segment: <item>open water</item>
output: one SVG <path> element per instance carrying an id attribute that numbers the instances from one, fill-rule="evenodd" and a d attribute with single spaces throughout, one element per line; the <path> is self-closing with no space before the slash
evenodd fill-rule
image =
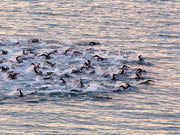
<path id="1" fill-rule="evenodd" d="M 107 135 L 112 134 L 117 135 L 138 134 L 136 135 L 163 134 L 180 134 L 180 23 L 180 2 L 176 0 L 87 0 L 5 0 L 0 2 L 0 14 L 1 18 L 0 27 L 0 99 L 0 135 L 23 134 L 42 134 L 46 135 L 59 134 L 93 134 Z M 139 68 L 143 69 L 143 73 L 136 73 Z M 122 89 L 121 85 L 126 87 L 128 83 L 131 87 Z M 123 65 L 127 65 L 129 68 L 122 69 Z M 138 58 L 139 55 L 143 56 L 143 60 Z M 148 83 L 142 83 L 147 80 L 152 80 Z M 24 94 L 20 96 L 18 89 Z M 89 44 L 94 41 L 98 44 Z M 136 76 L 140 74 L 139 80 Z"/>

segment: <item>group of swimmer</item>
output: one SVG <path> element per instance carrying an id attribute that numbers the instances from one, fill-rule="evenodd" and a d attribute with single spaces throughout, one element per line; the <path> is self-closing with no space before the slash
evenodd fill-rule
<path id="1" fill-rule="evenodd" d="M 41 58 L 45 64 L 49 66 L 47 67 L 43 67 L 42 68 L 41 63 L 31 62 L 31 64 L 33 71 L 36 76 L 40 76 L 43 80 L 51 80 L 57 77 L 60 83 L 61 81 L 61 85 L 66 85 L 70 77 L 71 79 L 73 75 L 78 76 L 82 74 L 85 75 L 83 74 L 91 75 L 96 74 L 96 66 L 93 61 L 100 63 L 109 59 L 97 54 L 91 56 L 91 58 L 87 59 L 83 62 L 82 66 L 80 66 L 76 69 L 72 69 L 71 72 L 67 73 L 63 73 L 60 75 L 53 71 L 48 71 L 46 72 L 42 71 L 51 68 L 56 67 L 56 62 L 54 61 L 49 61 L 54 58 L 52 57 L 58 55 L 59 51 L 58 50 L 54 50 L 49 52 L 38 54 L 35 49 L 31 48 L 27 48 L 29 49 L 23 49 L 21 55 L 16 56 L 16 62 L 10 67 L 6 65 L 4 65 L 0 66 L 1 72 L 3 72 L 7 73 L 7 77 L 12 80 L 14 80 L 18 79 L 18 75 L 22 73 L 20 72 L 16 72 L 12 70 L 18 68 L 17 64 L 18 65 L 21 64 L 30 59 L 32 61 L 37 58 Z M 109 79 L 109 81 L 120 81 L 118 80 L 122 77 L 120 76 L 126 76 L 128 75 L 128 71 L 131 67 L 125 64 L 122 64 L 119 73 L 113 73 L 111 76 L 111 73 L 105 73 L 101 75 L 101 77 Z M 148 72 L 145 69 L 137 68 L 134 74 L 135 76 L 134 78 L 136 81 L 143 80 L 143 81 L 138 84 L 149 84 L 154 83 L 156 82 L 150 79 L 144 81 L 143 75 L 143 74 Z M 63 51 L 62 55 L 67 56 L 75 57 L 83 55 L 83 52 L 76 50 L 72 47 L 69 47 L 69 48 Z M 84 86 L 87 84 L 84 84 L 83 79 L 80 77 L 77 87 L 77 88 L 70 89 L 70 92 L 79 92 L 79 93 L 83 92 L 83 89 L 85 89 L 89 86 Z M 131 86 L 130 84 L 126 82 L 126 83 L 120 85 L 112 90 L 110 91 L 115 92 L 120 92 L 126 90 L 127 90 L 132 87 Z M 137 64 L 141 64 L 145 62 L 145 58 L 141 55 L 138 56 Z M 16 89 L 19 93 L 19 97 L 24 97 L 23 90 L 24 89 Z M 3 49 L 0 54 L 1 55 L 5 56 L 9 53 L 7 50 Z M 2 64 L 9 60 L 7 59 L 9 58 L 4 58 L 0 59 L 0 64 Z M 33 39 L 32 38 L 31 43 L 38 43 L 41 41 L 38 39 Z M 98 44 L 99 43 L 93 42 L 89 42 L 88 45 L 91 46 Z M 36 90 L 35 92 L 31 92 L 30 94 L 34 94 L 38 92 Z M 97 96 L 97 98 L 102 98 L 101 96 Z M 109 99 L 111 98 L 109 97 L 103 97 Z M 71 65 L 71 62 L 67 64 Z M 103 87 L 103 82 L 102 85 Z"/>

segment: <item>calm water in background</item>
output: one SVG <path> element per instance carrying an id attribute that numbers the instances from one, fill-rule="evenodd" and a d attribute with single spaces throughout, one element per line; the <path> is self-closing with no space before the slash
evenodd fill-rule
<path id="1" fill-rule="evenodd" d="M 0 109 L 0 133 L 3 134 L 93 134 L 180 134 L 180 97 L 179 93 L 180 87 L 180 31 L 179 25 L 180 19 L 179 11 L 180 6 L 180 2 L 176 0 L 147 0 L 143 1 L 117 0 L 104 0 L 100 1 L 96 0 L 89 0 L 85 1 L 81 0 L 74 1 L 74 0 L 61 1 L 57 0 L 8 0 L 0 2 L 0 14 L 1 18 L 0 27 L 0 37 L 3 42 L 7 40 L 7 44 L 0 47 L 4 49 L 12 48 L 9 42 L 20 39 L 27 40 L 34 38 L 40 38 L 44 41 L 49 40 L 54 40 L 78 46 L 80 42 L 96 41 L 100 42 L 99 48 L 106 50 L 110 50 L 114 52 L 121 50 L 125 52 L 133 52 L 130 57 L 141 54 L 155 65 L 151 67 L 146 67 L 150 72 L 149 76 L 157 82 L 152 86 L 139 86 L 138 90 L 119 93 L 114 93 L 110 92 L 105 94 L 113 98 L 110 100 L 102 100 L 82 99 L 66 97 L 59 97 L 43 95 L 41 98 L 35 96 L 30 98 L 9 98 L 1 100 Z M 8 89 L 14 89 L 10 85 L 8 83 Z M 0 91 L 5 91 L 1 87 Z M 1 81 L 1 85 L 5 82 Z M 96 95 L 96 91 L 92 94 Z"/>

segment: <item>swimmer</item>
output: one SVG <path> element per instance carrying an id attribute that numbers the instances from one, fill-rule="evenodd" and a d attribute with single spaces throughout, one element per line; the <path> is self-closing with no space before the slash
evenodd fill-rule
<path id="1" fill-rule="evenodd" d="M 93 61 L 90 60 L 88 60 L 84 62 L 83 65 L 89 68 L 92 68 L 91 62 Z"/>
<path id="2" fill-rule="evenodd" d="M 84 54 L 78 51 L 74 51 L 72 55 L 72 57 L 76 55 L 81 55 Z"/>
<path id="3" fill-rule="evenodd" d="M 10 78 L 13 80 L 13 79 L 17 79 L 16 75 L 21 73 L 18 73 L 20 72 L 16 73 L 11 73 L 7 76 Z"/>
<path id="4" fill-rule="evenodd" d="M 6 50 L 2 50 L 1 54 L 4 55 L 8 54 L 8 51 Z"/>
<path id="5" fill-rule="evenodd" d="M 121 69 L 124 70 L 128 70 L 130 67 L 126 65 L 123 65 Z"/>
<path id="6" fill-rule="evenodd" d="M 71 76 L 67 74 L 62 74 L 61 77 L 66 78 L 70 78 Z"/>
<path id="7" fill-rule="evenodd" d="M 23 97 L 24 96 L 21 90 L 19 89 L 16 90 L 20 92 L 20 93 L 19 97 Z"/>
<path id="8" fill-rule="evenodd" d="M 24 51 L 26 50 L 21 50 L 23 51 L 23 55 L 27 55 L 29 54 Z"/>
<path id="9" fill-rule="evenodd" d="M 142 72 L 146 72 L 146 71 L 139 68 L 138 68 L 135 73 L 136 75 L 135 79 L 143 79 L 142 74 Z"/>
<path id="10" fill-rule="evenodd" d="M 83 81 L 82 83 L 82 79 L 80 79 L 80 84 L 79 88 L 83 88 L 84 86 Z"/>
<path id="11" fill-rule="evenodd" d="M 106 73 L 101 76 L 105 78 L 106 78 L 110 76 L 110 74 L 108 73 Z"/>
<path id="12" fill-rule="evenodd" d="M 48 61 L 45 62 L 52 67 L 53 67 L 57 64 L 56 63 L 52 63 Z"/>
<path id="13" fill-rule="evenodd" d="M 95 55 L 91 58 L 93 58 L 97 57 L 97 61 L 102 61 L 107 59 L 105 58 L 103 58 L 97 55 Z"/>
<path id="14" fill-rule="evenodd" d="M 42 53 L 44 54 L 39 55 L 39 58 L 41 56 L 45 56 L 47 60 L 48 59 L 51 59 L 50 55 L 53 54 L 57 53 L 57 50 L 50 52 L 46 54 Z"/>
<path id="15" fill-rule="evenodd" d="M 90 72 L 88 73 L 90 74 L 95 74 L 97 72 L 94 70 Z"/>
<path id="16" fill-rule="evenodd" d="M 82 92 L 82 90 L 73 89 L 71 90 L 69 91 L 71 92 Z"/>
<path id="17" fill-rule="evenodd" d="M 145 61 L 145 58 L 141 55 L 139 55 L 138 58 L 139 60 L 136 62 L 139 64 L 152 64 L 150 63 Z"/>
<path id="18" fill-rule="evenodd" d="M 75 70 L 72 70 L 71 74 L 72 73 L 81 73 L 83 72 L 79 69 Z"/>
<path id="19" fill-rule="evenodd" d="M 66 84 L 66 82 L 61 76 L 59 80 L 63 81 L 61 82 L 65 84 Z"/>
<path id="20" fill-rule="evenodd" d="M 10 69 L 9 68 L 8 66 L 4 66 L 0 68 L 3 70 L 1 71 L 5 72 Z"/>
<path id="21" fill-rule="evenodd" d="M 52 76 L 56 74 L 53 72 L 46 72 L 47 75 L 46 76 L 52 75 Z"/>
<path id="22" fill-rule="evenodd" d="M 146 71 L 140 68 L 138 68 L 135 73 L 136 73 L 137 76 L 142 74 L 142 72 L 146 72 Z"/>
<path id="23" fill-rule="evenodd" d="M 31 42 L 34 43 L 39 43 L 40 41 L 40 39 L 31 39 Z"/>
<path id="24" fill-rule="evenodd" d="M 132 86 L 129 85 L 129 83 L 125 83 L 126 85 L 127 86 L 122 85 L 119 87 L 122 87 L 123 89 L 127 89 Z"/>
<path id="25" fill-rule="evenodd" d="M 144 84 L 148 85 L 153 84 L 156 82 L 150 79 L 149 79 L 145 81 L 138 84 Z"/>
<path id="26" fill-rule="evenodd" d="M 100 43 L 97 42 L 91 41 L 93 42 L 89 42 L 88 45 L 96 45 Z"/>
<path id="27" fill-rule="evenodd" d="M 113 74 L 112 77 L 111 81 L 112 80 L 119 80 L 117 78 L 119 74 Z"/>
<path id="28" fill-rule="evenodd" d="M 139 60 L 140 61 L 144 61 L 145 60 L 143 56 L 141 55 L 138 56 Z"/>
<path id="29" fill-rule="evenodd" d="M 35 54 L 35 49 L 34 48 L 30 48 L 26 50 L 28 51 L 28 52 L 32 54 Z"/>
<path id="30" fill-rule="evenodd" d="M 121 72 L 117 74 L 113 74 L 113 75 L 111 80 L 119 80 L 117 78 L 121 75 L 126 75 L 128 73 L 125 73 L 125 69 L 121 69 L 123 70 Z"/>
<path id="31" fill-rule="evenodd" d="M 143 79 L 143 78 L 140 74 L 136 74 L 138 75 L 134 78 L 138 80 Z"/>
<path id="32" fill-rule="evenodd" d="M 85 66 L 89 66 L 90 65 L 92 61 L 90 60 L 88 60 L 85 62 L 84 63 Z"/>
<path id="33" fill-rule="evenodd" d="M 17 56 L 16 59 L 18 62 L 19 63 L 23 63 L 23 60 L 22 59 L 18 59 L 22 56 Z"/>
<path id="34" fill-rule="evenodd" d="M 47 80 L 52 79 L 52 76 L 48 76 L 50 77 L 45 77 L 42 79 Z"/>
<path id="35" fill-rule="evenodd" d="M 51 59 L 50 54 L 42 54 L 37 57 L 44 56 L 45 56 L 47 60 L 48 59 Z"/>
<path id="36" fill-rule="evenodd" d="M 119 86 L 120 87 L 116 90 L 113 90 L 113 92 L 120 92 L 127 89 L 131 87 L 128 82 L 127 84 L 126 82 L 126 86 L 123 85 Z"/>
<path id="37" fill-rule="evenodd" d="M 34 68 L 33 68 L 36 74 L 38 75 L 42 75 L 42 72 L 37 70 L 37 68 L 41 68 L 38 66 L 41 64 L 34 65 L 36 64 L 32 63 L 30 64 L 34 66 Z"/>
<path id="38" fill-rule="evenodd" d="M 80 68 L 81 72 L 83 69 L 89 70 L 89 68 L 84 66 Z"/>
<path id="39" fill-rule="evenodd" d="M 67 55 L 68 52 L 73 50 L 73 48 L 70 48 L 66 50 L 65 51 L 63 54 L 63 55 Z"/>
<path id="40" fill-rule="evenodd" d="M 119 75 L 123 75 L 128 73 L 125 73 L 125 69 L 122 69 L 120 73 L 119 74 Z"/>

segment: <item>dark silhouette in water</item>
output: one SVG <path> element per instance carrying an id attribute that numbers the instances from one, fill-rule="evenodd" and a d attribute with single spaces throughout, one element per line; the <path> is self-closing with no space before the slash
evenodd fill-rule
<path id="1" fill-rule="evenodd" d="M 146 71 L 140 68 L 138 68 L 135 73 L 136 73 L 137 76 L 142 74 L 142 72 L 146 72 Z"/>
<path id="2" fill-rule="evenodd" d="M 122 87 L 123 89 L 127 89 L 132 86 L 129 85 L 129 83 L 126 83 L 126 86 L 122 85 L 119 87 Z"/>
<path id="3" fill-rule="evenodd" d="M 145 60 L 143 56 L 141 55 L 139 55 L 138 58 L 139 58 L 139 62 L 143 62 Z"/>
<path id="4" fill-rule="evenodd" d="M 21 56 L 17 56 L 16 59 L 18 62 L 19 63 L 23 63 L 23 60 L 18 58 L 21 58 Z"/>
<path id="5" fill-rule="evenodd" d="M 136 75 L 135 79 L 139 79 L 137 80 L 142 79 L 143 79 L 142 75 L 143 71 L 145 74 L 146 71 L 140 68 L 138 68 L 135 73 Z"/>
<path id="6" fill-rule="evenodd" d="M 52 67 L 53 67 L 57 64 L 56 63 L 52 63 L 48 61 L 45 62 Z"/>
<path id="7" fill-rule="evenodd" d="M 85 69 L 89 70 L 89 68 L 84 66 L 80 68 L 81 72 L 84 68 Z"/>
<path id="8" fill-rule="evenodd" d="M 70 75 L 65 73 L 66 74 L 62 74 L 61 77 L 66 78 L 70 78 L 71 76 Z"/>
<path id="9" fill-rule="evenodd" d="M 73 48 L 70 48 L 66 50 L 65 51 L 63 54 L 63 55 L 67 55 L 68 52 L 73 50 Z"/>
<path id="10" fill-rule="evenodd" d="M 112 77 L 111 81 L 112 80 L 119 80 L 117 78 L 119 74 L 113 74 Z"/>
<path id="11" fill-rule="evenodd" d="M 71 90 L 69 91 L 71 92 L 82 92 L 82 90 L 73 89 Z"/>
<path id="12" fill-rule="evenodd" d="M 3 72 L 5 72 L 10 69 L 9 68 L 8 66 L 2 66 L 1 68 Z"/>
<path id="13" fill-rule="evenodd" d="M 93 61 L 90 60 L 88 60 L 84 62 L 84 66 L 86 66 L 88 68 L 92 68 L 91 63 Z"/>
<path id="14" fill-rule="evenodd" d="M 48 59 L 51 59 L 50 55 L 53 54 L 57 53 L 57 50 L 50 52 L 46 54 L 42 53 L 44 54 L 39 55 L 39 58 L 41 56 L 45 56 L 47 60 Z"/>
<path id="15" fill-rule="evenodd" d="M 113 92 L 121 92 L 123 88 L 123 90 L 125 90 L 131 87 L 128 82 L 127 84 L 126 82 L 126 86 L 122 85 L 118 87 L 120 88 L 116 90 L 113 90 Z"/>
<path id="16" fill-rule="evenodd" d="M 89 42 L 88 45 L 97 45 L 101 43 L 97 42 L 91 41 L 93 42 Z"/>
<path id="17" fill-rule="evenodd" d="M 78 51 L 74 51 L 72 55 L 72 57 L 76 55 L 81 55 L 84 54 Z"/>
<path id="18" fill-rule="evenodd" d="M 82 79 L 80 79 L 80 84 L 79 88 L 83 88 L 84 86 Z"/>
<path id="19" fill-rule="evenodd" d="M 124 70 L 128 70 L 130 67 L 126 65 L 123 65 L 121 69 Z"/>
<path id="20" fill-rule="evenodd" d="M 120 73 L 119 74 L 119 75 L 123 75 L 126 74 L 125 71 L 127 69 L 122 69 Z"/>
<path id="21" fill-rule="evenodd" d="M 40 39 L 31 39 L 31 42 L 34 43 L 39 43 L 40 41 Z"/>
<path id="22" fill-rule="evenodd" d="M 125 70 L 127 70 L 123 68 L 120 73 L 116 74 L 114 74 L 112 75 L 112 79 L 110 80 L 118 80 L 118 77 L 121 75 L 126 75 L 128 73 L 125 73 Z"/>
<path id="23" fill-rule="evenodd" d="M 144 78 L 140 75 L 136 76 L 135 78 L 137 81 L 141 79 L 142 79 Z"/>
<path id="24" fill-rule="evenodd" d="M 45 77 L 42 79 L 47 80 L 52 79 L 52 76 L 48 76 L 50 77 Z"/>
<path id="25" fill-rule="evenodd" d="M 27 55 L 29 54 L 24 51 L 26 50 L 21 50 L 23 51 L 23 55 Z"/>
<path id="26" fill-rule="evenodd" d="M 149 79 L 145 81 L 138 84 L 144 84 L 149 85 L 154 83 L 156 82 L 150 79 Z"/>
<path id="27" fill-rule="evenodd" d="M 47 60 L 48 59 L 51 59 L 50 54 L 41 54 L 40 56 L 39 54 L 39 58 L 41 56 L 45 56 Z"/>
<path id="28" fill-rule="evenodd" d="M 42 73 L 43 72 L 36 70 L 41 67 L 38 66 L 41 64 L 34 65 L 36 64 L 32 63 L 30 64 L 34 66 L 34 68 L 33 68 L 35 72 L 37 75 L 41 75 Z"/>
<path id="29" fill-rule="evenodd" d="M 83 88 L 84 86 L 82 79 L 80 79 L 80 88 Z"/>
<path id="30" fill-rule="evenodd" d="M 35 53 L 35 49 L 34 48 L 30 48 L 25 51 L 27 51 L 32 54 L 38 55 Z M 23 54 L 25 53 L 26 54 L 24 51 Z"/>
<path id="31" fill-rule="evenodd" d="M 17 79 L 16 75 L 21 73 L 11 73 L 7 76 L 12 79 L 12 80 Z"/>
<path id="32" fill-rule="evenodd" d="M 81 73 L 83 72 L 79 69 L 75 70 L 72 70 L 71 74 L 72 73 Z"/>
<path id="33" fill-rule="evenodd" d="M 93 58 L 95 58 L 96 57 L 98 61 L 102 61 L 107 59 L 105 58 L 103 58 L 98 55 L 94 55 Z"/>
<path id="34" fill-rule="evenodd" d="M 46 72 L 46 76 L 52 75 L 52 76 L 56 74 L 53 72 Z"/>
<path id="35" fill-rule="evenodd" d="M 9 53 L 8 52 L 7 50 L 2 50 L 1 54 L 5 55 Z"/>
<path id="36" fill-rule="evenodd" d="M 16 90 L 19 91 L 20 94 L 19 97 L 23 97 L 24 96 L 21 90 L 19 89 Z"/>
<path id="37" fill-rule="evenodd" d="M 66 84 L 66 82 L 61 76 L 59 80 L 63 81 L 61 82 L 65 84 Z"/>

